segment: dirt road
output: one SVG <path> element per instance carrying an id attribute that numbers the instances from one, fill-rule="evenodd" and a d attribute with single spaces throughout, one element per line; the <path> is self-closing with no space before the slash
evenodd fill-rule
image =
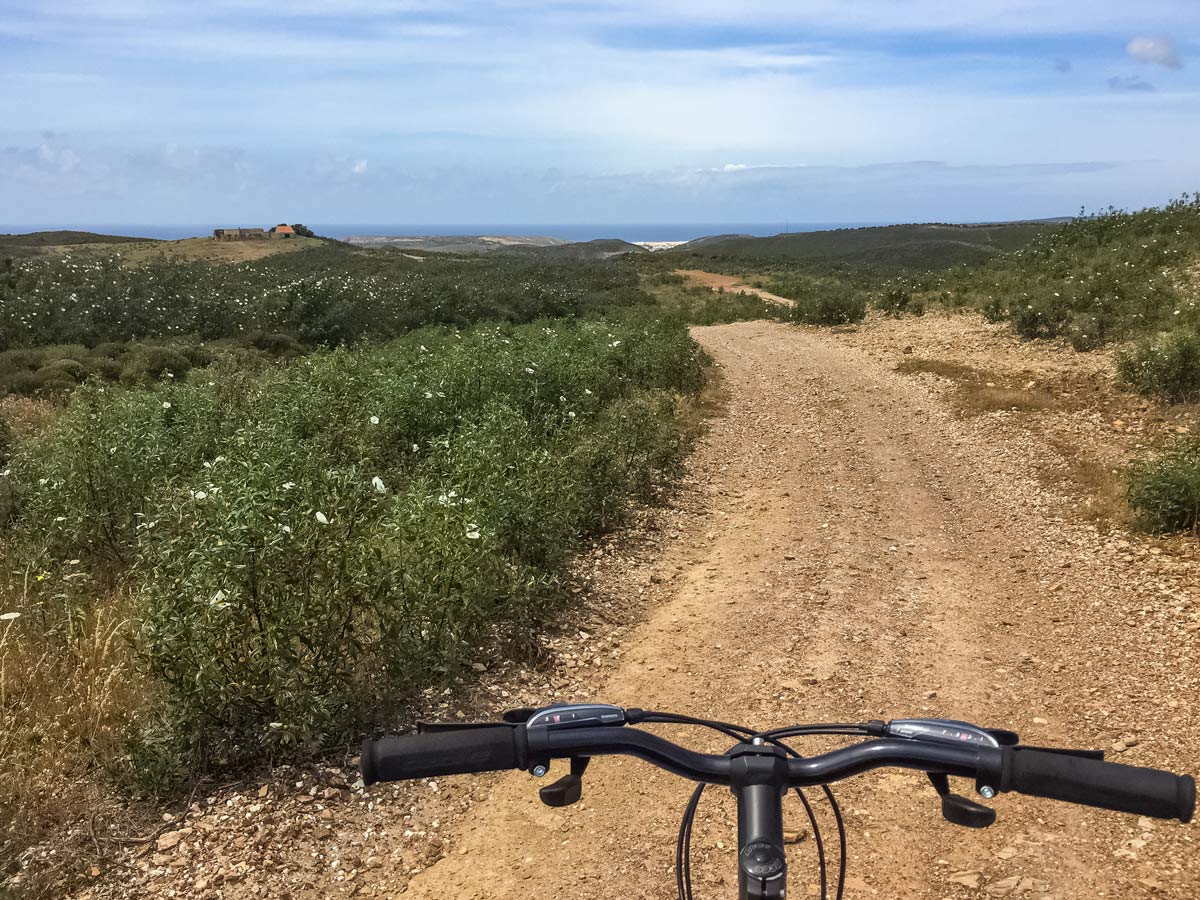
<path id="1" fill-rule="evenodd" d="M 952 401 L 954 385 L 927 373 L 898 374 L 896 363 L 939 347 L 948 354 L 970 344 L 973 325 L 957 320 L 907 323 L 844 336 L 762 322 L 697 328 L 694 335 L 720 366 L 728 399 L 688 465 L 686 513 L 675 517 L 638 576 L 655 597 L 640 623 L 597 649 L 567 653 L 573 681 L 524 685 L 526 695 L 546 692 L 707 716 L 760 726 L 922 715 L 962 718 L 1019 731 L 1027 743 L 1102 747 L 1123 762 L 1197 772 L 1200 616 L 1194 603 L 1198 569 L 1191 544 L 1156 542 L 1097 527 L 1074 513 L 1071 497 L 1034 475 L 1047 444 L 1005 409 L 965 418 Z M 348 803 L 332 787 L 278 800 L 280 810 L 301 809 L 308 818 L 268 817 L 277 787 L 214 803 L 183 839 L 195 859 L 218 859 L 201 889 L 166 853 L 140 864 L 148 895 L 249 897 L 263 886 L 301 898 L 336 895 L 419 898 L 662 898 L 674 895 L 674 837 L 689 786 L 634 760 L 600 759 L 589 770 L 581 804 L 559 811 L 538 804 L 534 780 L 519 774 L 396 788 L 381 786 Z M 962 831 L 940 820 L 936 796 L 921 776 L 880 772 L 838 787 L 850 834 L 848 898 L 1192 898 L 1200 894 L 1196 828 L 1006 796 L 997 799 L 998 823 L 987 831 Z M 694 842 L 697 897 L 728 897 L 737 889 L 733 809 L 729 793 L 712 789 L 702 806 Z M 1035 350 L 1004 337 L 977 351 L 1000 367 L 1007 352 L 1021 379 L 1030 360 L 1058 365 L 1054 350 Z M 817 890 L 811 837 L 792 848 L 791 895 L 810 896 Z M 1052 429 L 1107 428 L 1098 414 L 1053 412 Z M 692 731 L 670 733 L 711 751 L 724 743 Z M 210 845 L 228 824 L 242 843 Z M 523 701 L 504 689 L 492 701 L 496 708 Z M 928 343 L 905 355 L 895 341 Z"/>
<path id="2" fill-rule="evenodd" d="M 1110 745 L 1129 729 L 1137 733 L 1126 762 L 1196 768 L 1195 667 L 1181 674 L 1165 656 L 1194 663 L 1195 631 L 1188 646 L 1145 624 L 1147 600 L 1078 543 L 1083 532 L 1056 516 L 1036 486 L 968 432 L 919 385 L 822 335 L 758 323 L 696 329 L 696 337 L 722 367 L 730 394 L 727 415 L 715 422 L 693 464 L 708 479 L 709 520 L 667 549 L 659 568 L 676 590 L 628 640 L 629 657 L 594 695 L 614 703 L 673 710 L 762 725 L 922 714 L 963 718 L 1019 730 L 1029 742 Z M 961 832 L 939 820 L 934 794 L 919 776 L 887 774 L 857 780 L 839 792 L 849 813 L 851 897 L 1029 896 L 1033 897 L 1196 896 L 1200 871 L 1191 829 L 1052 804 L 1001 798 L 999 824 L 987 832 Z M 563 812 L 538 805 L 528 777 L 505 778 L 471 817 L 454 853 L 410 882 L 406 897 L 524 897 L 534 884 L 543 896 L 603 898 L 662 897 L 671 892 L 672 843 L 688 787 L 637 762 L 601 760 L 588 775 L 583 804 Z M 714 790 L 699 839 L 703 896 L 727 896 L 736 882 L 730 801 Z M 792 891 L 813 891 L 813 869 L 797 862 Z"/>
<path id="3" fill-rule="evenodd" d="M 767 291 L 747 284 L 738 277 L 699 270 L 676 270 L 675 274 L 684 276 L 691 284 L 710 288 L 714 291 L 723 291 L 731 293 L 746 293 L 756 295 L 767 301 L 793 307 L 794 301 Z"/>

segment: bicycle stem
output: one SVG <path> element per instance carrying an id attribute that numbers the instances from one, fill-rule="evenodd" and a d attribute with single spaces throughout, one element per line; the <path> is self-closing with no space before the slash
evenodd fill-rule
<path id="1" fill-rule="evenodd" d="M 737 801 L 738 823 L 739 900 L 782 900 L 786 895 L 786 859 L 783 843 L 782 800 L 788 789 L 787 759 L 779 746 L 765 744 L 759 737 L 751 744 L 742 746 L 731 752 L 730 784 Z"/>

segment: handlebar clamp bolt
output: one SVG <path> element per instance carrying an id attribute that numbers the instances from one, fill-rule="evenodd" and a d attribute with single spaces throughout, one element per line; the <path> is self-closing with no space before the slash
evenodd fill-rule
<path id="1" fill-rule="evenodd" d="M 531 773 L 534 777 L 540 778 L 545 776 L 548 772 L 548 768 L 543 765 L 537 765 L 532 768 Z"/>
<path id="2" fill-rule="evenodd" d="M 979 794 L 984 798 L 989 800 L 995 797 L 996 793 L 995 789 L 988 785 L 984 785 L 979 788 Z"/>

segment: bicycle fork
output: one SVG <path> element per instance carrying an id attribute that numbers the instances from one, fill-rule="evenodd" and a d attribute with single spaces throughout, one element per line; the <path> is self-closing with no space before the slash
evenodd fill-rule
<path id="1" fill-rule="evenodd" d="M 757 737 L 752 744 L 731 752 L 731 788 L 737 800 L 739 852 L 739 900 L 783 900 L 786 896 L 786 860 L 783 843 L 782 800 L 787 791 L 787 759 L 779 747 L 765 744 Z"/>

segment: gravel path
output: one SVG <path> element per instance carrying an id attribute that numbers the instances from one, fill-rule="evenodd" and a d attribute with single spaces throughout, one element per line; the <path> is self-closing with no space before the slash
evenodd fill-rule
<path id="1" fill-rule="evenodd" d="M 925 340 L 930 352 L 964 323 L 930 320 L 836 334 L 760 322 L 698 328 L 693 333 L 722 369 L 727 401 L 690 461 L 683 496 L 627 559 L 601 549 L 586 565 L 600 595 L 642 594 L 642 606 L 592 609 L 590 625 L 565 627 L 555 644 L 559 674 L 487 673 L 480 708 L 579 697 L 713 717 L 761 726 L 921 715 L 960 718 L 1017 730 L 1027 743 L 1102 747 L 1124 762 L 1196 772 L 1199 757 L 1197 565 L 1191 545 L 1139 539 L 1076 515 L 1070 494 L 1041 478 L 1046 428 L 1064 421 L 1055 409 L 1035 428 L 1007 411 L 964 416 L 951 380 L 895 372 L 903 341 Z M 588 770 L 582 803 L 559 811 L 540 805 L 532 778 L 519 774 L 355 791 L 341 773 L 209 799 L 169 847 L 132 858 L 123 881 L 127 895 L 462 898 L 660 898 L 674 895 L 674 832 L 691 787 L 635 760 L 600 759 Z M 936 796 L 922 776 L 881 771 L 838 787 L 850 834 L 848 898 L 1193 898 L 1200 894 L 1200 863 L 1194 828 L 1004 795 L 995 802 L 999 822 L 987 831 L 959 830 L 940 820 Z M 729 793 L 712 789 L 702 806 L 694 842 L 697 896 L 726 898 L 736 892 L 734 809 Z M 792 896 L 816 893 L 812 842 L 795 807 L 789 825 L 802 833 L 792 856 Z M 993 342 L 992 365 L 1018 373 L 1038 352 L 1049 362 L 1056 352 L 976 333 L 975 341 Z M 702 749 L 724 749 L 700 731 L 665 731 Z"/>
<path id="2" fill-rule="evenodd" d="M 676 270 L 675 274 L 685 277 L 691 284 L 710 288 L 714 291 L 724 291 L 730 293 L 743 293 L 756 295 L 767 301 L 793 307 L 794 301 L 747 284 L 737 277 L 699 270 Z"/>

